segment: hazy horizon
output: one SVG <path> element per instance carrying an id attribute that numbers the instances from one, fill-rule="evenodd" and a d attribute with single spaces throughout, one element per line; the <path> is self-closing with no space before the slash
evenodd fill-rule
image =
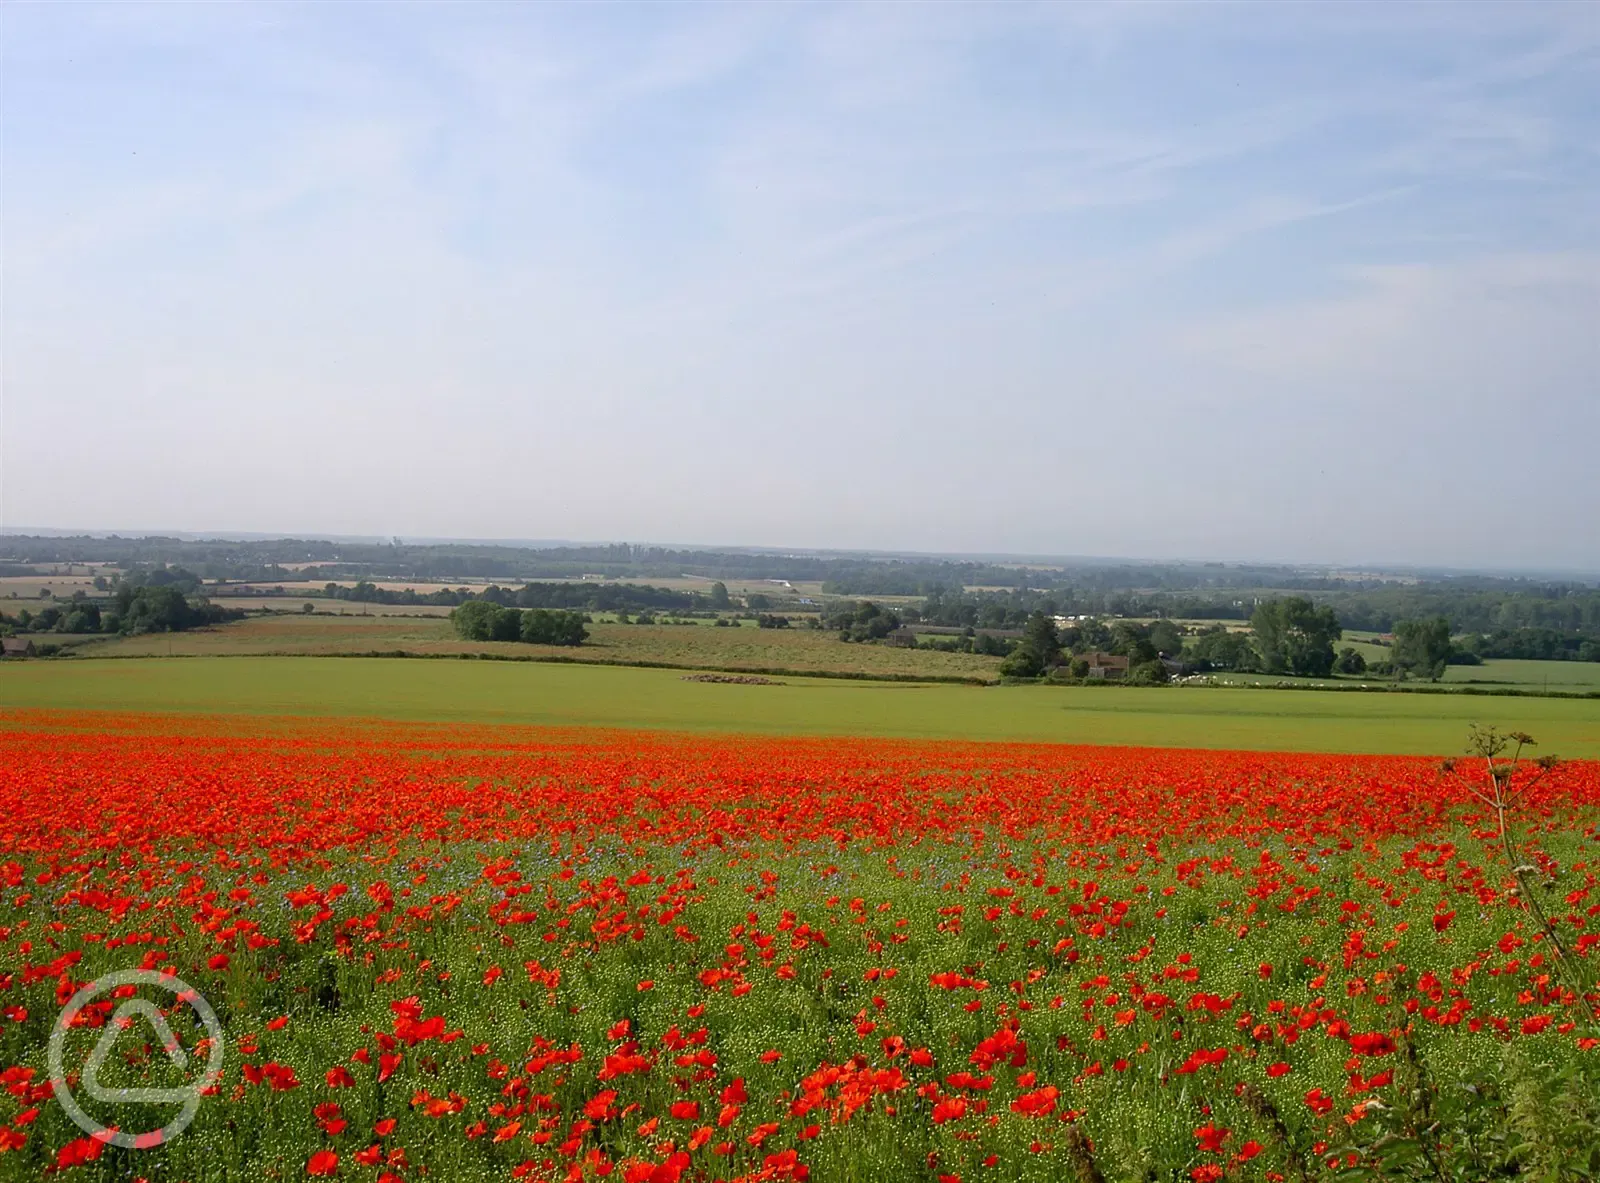
<path id="1" fill-rule="evenodd" d="M 9 5 L 0 10 L 0 527 L 84 530 L 112 518 L 185 533 L 434 538 L 703 538 L 743 547 L 1533 571 L 1596 571 L 1600 407 L 1600 5 L 1509 5 L 603 6 Z"/>
<path id="2" fill-rule="evenodd" d="M 335 534 L 325 531 L 194 531 L 177 528 L 95 528 L 0 526 L 0 539 L 22 537 L 75 537 L 139 539 L 166 537 L 198 542 L 265 542 L 299 540 L 381 546 L 397 538 L 401 544 L 414 546 L 457 545 L 536 550 L 601 547 L 619 545 L 689 551 L 827 556 L 936 561 L 975 561 L 1096 566 L 1195 566 L 1220 564 L 1237 568 L 1290 568 L 1355 574 L 1476 576 L 1600 580 L 1600 567 L 1520 566 L 1425 564 L 1380 561 L 1339 563 L 1315 560 L 1293 560 L 1267 555 L 1199 555 L 1081 554 L 971 550 L 931 551 L 900 548 L 804 547 L 766 543 L 698 541 L 632 538 L 541 538 Z"/>

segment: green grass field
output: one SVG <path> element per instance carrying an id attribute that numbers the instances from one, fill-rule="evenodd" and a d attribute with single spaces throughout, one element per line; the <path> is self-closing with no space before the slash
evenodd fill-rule
<path id="1" fill-rule="evenodd" d="M 1477 686 L 1487 690 L 1513 690 L 1531 694 L 1546 693 L 1591 693 L 1600 691 L 1600 663 L 1501 659 L 1488 659 L 1480 666 L 1449 666 L 1439 685 L 1447 689 Z M 1220 671 L 1211 676 L 1223 684 L 1249 686 L 1268 684 L 1284 679 L 1279 675 Z M 1369 675 L 1323 679 L 1288 679 L 1311 685 L 1345 686 L 1386 684 L 1387 678 Z M 1379 653 L 1386 659 L 1388 650 L 1372 647 Z"/>
<path id="2" fill-rule="evenodd" d="M 1392 654 L 1389 647 L 1376 643 L 1377 633 L 1346 630 L 1342 639 L 1334 644 L 1335 652 L 1347 647 L 1354 648 L 1369 663 L 1388 660 Z"/>
<path id="3" fill-rule="evenodd" d="M 590 640 L 578 648 L 461 641 L 447 620 L 422 617 L 290 614 L 252 617 L 219 627 L 185 632 L 109 638 L 82 646 L 81 657 L 286 655 L 368 653 L 398 651 L 423 654 L 491 653 L 511 657 L 550 657 L 589 662 L 651 662 L 706 669 L 745 670 L 775 669 L 922 677 L 998 678 L 999 658 L 841 642 L 835 632 L 810 629 L 715 628 L 708 625 L 625 625 L 602 621 L 590 625 Z"/>
<path id="4" fill-rule="evenodd" d="M 1477 684 L 1489 687 L 1576 692 L 1600 691 L 1600 662 L 1544 661 L 1509 659 L 1488 659 L 1480 666 L 1449 666 L 1442 681 L 1446 684 Z"/>
<path id="5" fill-rule="evenodd" d="M 1530 731 L 1541 741 L 1540 750 L 1572 757 L 1600 757 L 1600 700 L 1191 688 L 980 687 L 791 678 L 776 687 L 695 683 L 670 670 L 439 660 L 241 657 L 104 661 L 19 662 L 0 667 L 0 710 L 35 708 L 357 717 L 550 725 L 579 725 L 768 733 L 826 734 L 1309 751 L 1448 754 L 1460 751 L 1471 721 Z"/>

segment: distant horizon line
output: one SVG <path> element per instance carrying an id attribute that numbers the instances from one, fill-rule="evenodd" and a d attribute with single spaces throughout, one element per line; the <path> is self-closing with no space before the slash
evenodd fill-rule
<path id="1" fill-rule="evenodd" d="M 438 535 L 388 535 L 315 532 L 18 526 L 0 526 L 0 537 L 120 539 L 136 541 L 162 537 L 187 542 L 240 542 L 307 541 L 383 546 L 397 540 L 401 545 L 475 545 L 517 550 L 599 547 L 624 545 L 672 550 L 788 556 L 967 562 L 1160 566 L 1164 565 L 1278 568 L 1301 571 L 1368 573 L 1375 575 L 1552 576 L 1592 580 L 1600 578 L 1600 570 L 1557 566 L 1475 566 L 1458 564 L 1381 561 L 1342 562 L 1322 560 L 1069 554 L 1037 552 L 938 551 L 858 547 L 813 547 L 645 541 L 614 539 L 605 540 L 459 537 Z"/>

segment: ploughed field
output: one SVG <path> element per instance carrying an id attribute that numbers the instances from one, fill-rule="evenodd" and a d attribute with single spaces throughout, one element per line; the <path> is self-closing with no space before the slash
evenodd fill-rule
<path id="1" fill-rule="evenodd" d="M 1600 1033 L 1580 996 L 1600 968 L 1599 765 L 1565 763 L 1529 789 L 1512 835 L 1567 956 L 1565 967 L 1520 896 L 1492 817 L 1435 759 L 861 739 L 856 740 L 13 710 L 0 727 L 0 1178 L 445 1180 L 1062 1179 L 1585 1178 L 1599 1167 Z M 121 1149 L 84 1136 L 52 1095 L 45 1047 L 62 1004 L 100 975 L 129 968 L 170 970 L 212 1004 L 224 1033 L 223 1073 L 185 1132 L 151 1149 Z M 100 1069 L 102 1086 L 165 1087 L 175 1071 L 149 1029 L 130 1026 Z M 110 997 L 85 1008 L 67 1043 L 68 1085 L 113 1009 Z M 77 1091 L 82 1108 L 109 1127 L 143 1120 Z M 198 1063 L 197 1031 L 172 1006 L 175 1036 Z"/>

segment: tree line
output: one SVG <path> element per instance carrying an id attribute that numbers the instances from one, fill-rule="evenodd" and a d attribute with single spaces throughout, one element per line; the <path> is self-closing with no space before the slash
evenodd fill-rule
<path id="1" fill-rule="evenodd" d="M 176 565 L 209 579 L 258 582 L 286 581 L 310 563 L 337 581 L 361 580 L 359 592 L 331 594 L 377 602 L 457 605 L 473 593 L 386 592 L 374 587 L 381 580 L 503 579 L 509 585 L 591 573 L 638 580 L 689 573 L 709 579 L 819 580 L 830 597 L 865 598 L 902 595 L 926 599 L 920 610 L 927 622 L 964 627 L 1020 628 L 1032 610 L 1064 615 L 1158 616 L 1248 621 L 1260 603 L 1295 595 L 1334 609 L 1343 628 L 1390 632 L 1399 621 L 1448 617 L 1458 633 L 1487 634 L 1531 628 L 1600 637 L 1600 588 L 1578 580 L 1420 573 L 1416 576 L 1357 576 L 1278 565 L 1206 562 L 1137 564 L 1080 559 L 1024 564 L 960 558 L 692 549 L 634 545 L 555 546 L 286 538 L 244 540 L 0 535 L 0 561 L 28 569 L 43 563 L 107 562 L 128 570 Z M 540 602 L 511 606 L 601 610 L 691 610 L 688 602 L 609 605 Z M 968 586 L 1002 590 L 967 593 Z"/>
<path id="2" fill-rule="evenodd" d="M 1439 679 L 1458 654 L 1448 619 L 1404 620 L 1395 623 L 1389 659 L 1371 665 L 1353 645 L 1334 650 L 1344 633 L 1334 609 L 1302 597 L 1288 597 L 1259 605 L 1252 614 L 1248 635 L 1214 625 L 1200 634 L 1186 654 L 1197 670 L 1215 669 L 1324 678 L 1333 675 Z"/>
<path id="3" fill-rule="evenodd" d="M 186 595 L 182 587 L 171 584 L 137 586 L 124 582 L 116 584 L 108 600 L 89 599 L 80 592 L 72 599 L 45 606 L 36 612 L 23 608 L 15 617 L 0 613 L 0 633 L 129 634 L 181 631 L 243 618 L 243 611 L 226 608 L 205 598 Z"/>
<path id="4" fill-rule="evenodd" d="M 584 613 L 559 609 L 505 607 L 487 600 L 480 599 L 463 604 L 451 612 L 450 618 L 457 634 L 467 641 L 509 641 L 543 645 L 580 646 L 588 635 Z"/>
<path id="5" fill-rule="evenodd" d="M 716 606 L 716 597 L 710 593 L 686 592 L 640 585 L 559 582 L 529 583 L 519 588 L 490 585 L 476 590 L 466 587 L 419 592 L 411 588 L 397 589 L 380 587 L 365 579 L 351 586 L 330 582 L 322 589 L 325 598 L 392 605 L 460 606 L 478 600 L 510 608 L 536 608 L 596 612 L 692 611 L 709 610 Z"/>
<path id="6" fill-rule="evenodd" d="M 967 623 L 964 638 L 919 638 L 920 646 L 1002 654 L 1001 675 L 1018 678 L 1083 677 L 1091 653 L 1127 657 L 1129 681 L 1151 683 L 1165 681 L 1175 672 L 1215 670 L 1322 678 L 1334 675 L 1440 679 L 1449 664 L 1473 664 L 1488 656 L 1566 654 L 1572 660 L 1589 660 L 1600 654 L 1600 644 L 1547 630 L 1524 630 L 1456 640 L 1450 620 L 1444 616 L 1396 621 L 1387 659 L 1370 665 L 1354 646 L 1339 647 L 1344 631 L 1336 610 L 1305 597 L 1291 595 L 1258 603 L 1250 615 L 1248 632 L 1213 624 L 1191 637 L 1172 620 L 1158 619 L 1148 623 L 1090 617 L 1059 627 L 1046 599 L 1022 619 L 1022 637 L 1016 641 L 977 634 L 977 627 L 1003 627 L 1014 619 L 1009 613 L 971 616 L 959 610 L 972 606 L 967 598 L 930 598 L 936 617 Z M 847 641 L 880 641 L 902 625 L 902 617 L 928 619 L 911 608 L 891 611 L 869 600 L 833 609 L 823 620 Z"/>
<path id="7" fill-rule="evenodd" d="M 1600 629 L 1592 633 L 1566 633 L 1550 628 L 1498 629 L 1489 633 L 1470 633 L 1461 640 L 1461 650 L 1478 658 L 1505 658 L 1531 660 L 1554 660 L 1600 662 Z"/>
<path id="8" fill-rule="evenodd" d="M 1168 681 L 1171 673 L 1162 659 L 1182 651 L 1182 632 L 1170 621 L 1160 620 L 1147 624 L 1122 619 L 1109 623 L 1091 619 L 1059 628 L 1050 616 L 1039 610 L 1027 617 L 1020 637 L 999 667 L 1002 676 L 1022 679 L 1048 677 L 1054 680 L 1081 680 L 1089 675 L 1089 654 L 1106 653 L 1128 659 L 1127 680 L 1134 684 L 1155 684 Z"/>

